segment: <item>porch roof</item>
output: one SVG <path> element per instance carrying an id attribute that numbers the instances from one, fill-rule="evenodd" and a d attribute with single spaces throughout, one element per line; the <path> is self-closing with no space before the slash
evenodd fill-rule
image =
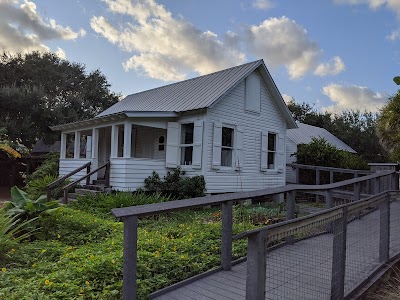
<path id="1" fill-rule="evenodd" d="M 164 118 L 162 117 L 168 118 L 175 117 L 179 114 L 172 112 L 164 112 L 144 111 L 142 112 L 123 112 L 115 114 L 102 117 L 97 117 L 93 119 L 84 120 L 55 126 L 49 127 L 55 131 L 60 131 L 60 130 L 64 131 L 80 129 L 87 127 L 95 127 L 104 124 L 120 120 L 121 121 L 126 118 Z"/>

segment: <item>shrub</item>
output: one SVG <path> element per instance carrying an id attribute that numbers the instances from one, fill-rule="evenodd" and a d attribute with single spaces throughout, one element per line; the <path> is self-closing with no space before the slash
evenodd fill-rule
<path id="1" fill-rule="evenodd" d="M 30 228 L 37 228 L 37 217 L 45 212 L 49 213 L 57 209 L 59 205 L 57 201 L 47 201 L 46 195 L 41 196 L 35 200 L 30 199 L 27 193 L 15 186 L 11 188 L 11 196 L 12 200 L 6 203 L 5 210 L 9 215 L 17 217 L 17 218 L 25 221 L 30 220 L 32 221 L 28 223 Z"/>
<path id="2" fill-rule="evenodd" d="M 6 213 L 4 209 L 0 209 L 0 262 L 5 259 L 5 254 L 11 249 L 17 246 L 18 242 L 29 237 L 32 233 L 32 231 L 23 232 L 21 228 L 26 227 L 28 221 L 20 222 L 17 216 L 11 216 Z"/>
<path id="3" fill-rule="evenodd" d="M 25 189 L 28 194 L 33 198 L 38 198 L 40 195 L 47 194 L 47 186 L 51 183 L 57 179 L 57 176 L 51 175 L 46 175 L 42 178 L 34 179 L 30 181 L 29 182 L 26 186 Z M 51 191 L 51 197 L 56 199 L 62 196 L 63 192 L 63 188 L 62 186 L 58 186 Z M 64 186 L 70 183 L 71 181 L 67 179 L 63 184 Z"/>
<path id="4" fill-rule="evenodd" d="M 180 168 L 175 168 L 172 172 L 168 171 L 166 176 L 164 177 L 164 181 L 160 179 L 158 172 L 153 171 L 151 176 L 150 176 L 144 180 L 145 184 L 145 190 L 151 192 L 160 192 L 165 195 L 168 195 L 175 199 L 182 199 L 189 198 L 205 196 L 204 195 L 205 190 L 206 192 L 204 176 L 182 177 L 185 175 L 185 171 Z"/>
<path id="5" fill-rule="evenodd" d="M 46 175 L 50 175 L 56 178 L 58 177 L 59 173 L 59 153 L 51 153 L 47 155 L 47 159 L 41 164 L 41 166 L 36 169 L 36 171 L 27 177 L 26 184 L 28 185 L 30 181 L 44 178 Z"/>
<path id="6" fill-rule="evenodd" d="M 95 195 L 89 194 L 78 196 L 78 201 L 71 203 L 71 207 L 77 209 L 94 214 L 103 218 L 108 218 L 112 217 L 111 209 L 116 208 L 140 205 L 164 202 L 169 201 L 169 197 L 162 196 L 160 193 L 148 194 L 141 192 L 132 193 L 128 192 L 118 192 L 115 194 L 99 194 L 101 193 Z"/>

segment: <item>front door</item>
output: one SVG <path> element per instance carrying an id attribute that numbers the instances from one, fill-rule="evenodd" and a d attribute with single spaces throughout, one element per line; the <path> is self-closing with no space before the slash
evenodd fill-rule
<path id="1" fill-rule="evenodd" d="M 110 160 L 111 148 L 111 127 L 104 127 L 106 128 L 102 128 L 99 130 L 98 161 L 98 165 L 99 167 L 103 165 L 109 161 Z M 99 170 L 98 175 L 98 179 L 100 179 L 104 178 L 105 171 L 104 167 L 102 170 Z"/>

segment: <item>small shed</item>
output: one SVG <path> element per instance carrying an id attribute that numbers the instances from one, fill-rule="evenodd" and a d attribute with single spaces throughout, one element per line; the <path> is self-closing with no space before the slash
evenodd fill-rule
<path id="1" fill-rule="evenodd" d="M 300 144 L 307 144 L 311 142 L 313 138 L 323 138 L 338 149 L 346 151 L 352 153 L 357 153 L 357 152 L 341 140 L 327 130 L 323 128 L 297 122 L 298 128 L 289 129 L 287 130 L 286 145 L 286 159 L 287 163 L 295 163 L 297 159 L 295 154 L 297 151 L 297 146 Z M 286 174 L 286 183 L 296 183 L 296 173 L 291 167 L 287 167 Z"/>

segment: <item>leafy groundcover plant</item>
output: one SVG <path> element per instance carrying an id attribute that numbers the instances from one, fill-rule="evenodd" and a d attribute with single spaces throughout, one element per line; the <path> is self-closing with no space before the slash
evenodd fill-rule
<path id="1" fill-rule="evenodd" d="M 40 226 L 43 239 L 23 244 L 17 249 L 7 251 L 7 260 L 0 265 L 0 299 L 121 299 L 122 282 L 123 224 L 112 220 L 109 216 L 102 218 L 97 215 L 95 210 L 89 213 L 68 207 L 63 207 L 53 214 L 40 216 Z M 155 218 L 140 220 L 138 232 L 138 299 L 146 299 L 149 293 L 219 265 L 221 246 L 221 221 L 210 216 L 221 213 L 218 209 L 189 211 L 159 216 Z M 246 250 L 246 240 L 234 242 L 233 251 L 234 259 L 244 255 Z M 255 227 L 250 222 L 234 222 L 234 234 Z M 99 216 L 105 216 L 100 211 Z"/>

